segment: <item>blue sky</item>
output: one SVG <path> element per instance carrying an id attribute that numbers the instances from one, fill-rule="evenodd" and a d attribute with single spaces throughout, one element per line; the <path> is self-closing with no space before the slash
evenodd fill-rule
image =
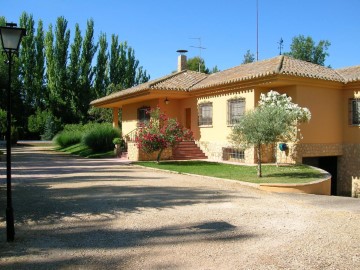
<path id="1" fill-rule="evenodd" d="M 207 67 L 211 68 L 217 65 L 221 71 L 241 64 L 244 55 L 249 48 L 256 56 L 256 0 L 225 0 L 221 1 L 209 0 L 117 0 L 89 0 L 85 1 L 75 0 L 50 1 L 46 0 L 0 0 L 1 8 L 0 15 L 6 17 L 7 21 L 17 22 L 23 11 L 32 14 L 36 22 L 42 18 L 46 30 L 50 23 L 55 24 L 57 17 L 64 16 L 68 21 L 69 30 L 73 32 L 75 23 L 79 23 L 83 33 L 86 28 L 86 23 L 89 18 L 94 18 L 96 41 L 101 31 L 107 33 L 109 41 L 111 34 L 118 34 L 120 41 L 127 41 L 135 50 L 136 56 L 142 65 L 154 79 L 176 70 L 178 49 L 188 49 L 188 57 L 193 57 L 199 55 L 199 49 L 190 46 L 199 46 L 199 40 L 190 38 L 201 38 L 202 46 L 207 48 L 201 51 Z M 360 21 L 359 16 L 360 0 L 258 0 L 259 8 L 259 61 L 279 55 L 278 42 L 281 37 L 284 41 L 284 51 L 288 51 L 293 37 L 300 34 L 311 37 L 317 42 L 322 39 L 330 40 L 329 56 L 325 64 L 336 68 L 360 65 Z"/>

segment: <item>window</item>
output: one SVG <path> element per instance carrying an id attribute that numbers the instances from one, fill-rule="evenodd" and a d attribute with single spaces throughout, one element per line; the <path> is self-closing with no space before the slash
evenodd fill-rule
<path id="1" fill-rule="evenodd" d="M 233 100 L 228 100 L 228 115 L 227 120 L 228 125 L 232 125 L 236 124 L 239 120 L 244 114 L 245 110 L 245 99 L 231 99 Z"/>
<path id="2" fill-rule="evenodd" d="M 199 126 L 206 125 L 212 125 L 212 103 L 204 103 L 199 105 Z"/>
<path id="3" fill-rule="evenodd" d="M 149 111 L 150 111 L 150 107 L 142 107 L 138 109 L 138 124 L 144 123 L 149 121 L 150 120 L 150 116 Z"/>
<path id="4" fill-rule="evenodd" d="M 349 109 L 350 123 L 352 125 L 360 125 L 360 99 L 350 99 Z"/>

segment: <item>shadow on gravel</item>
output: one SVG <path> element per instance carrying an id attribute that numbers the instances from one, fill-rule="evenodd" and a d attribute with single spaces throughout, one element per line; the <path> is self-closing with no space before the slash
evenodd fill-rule
<path id="1" fill-rule="evenodd" d="M 162 209 L 199 204 L 208 204 L 228 202 L 232 197 L 254 199 L 234 192 L 221 192 L 201 187 L 195 188 L 157 184 L 156 180 L 163 180 L 165 176 L 161 174 L 156 178 L 146 170 L 122 165 L 115 161 L 90 160 L 40 152 L 35 152 L 30 156 L 21 148 L 19 152 L 14 151 L 13 182 L 13 201 L 15 218 L 16 240 L 13 244 L 5 244 L 5 208 L 6 204 L 5 163 L 0 161 L 0 222 L 4 225 L 0 227 L 0 258 L 17 258 L 23 256 L 39 256 L 42 260 L 31 263 L 15 259 L 16 263 L 7 264 L 6 259 L 0 262 L 1 269 L 56 269 L 86 265 L 97 269 L 99 265 L 105 265 L 100 256 L 84 256 L 80 253 L 85 249 L 110 253 L 112 249 L 134 248 L 141 246 L 174 245 L 186 242 L 193 243 L 204 241 L 227 241 L 247 239 L 255 236 L 243 232 L 237 227 L 225 222 L 209 221 L 198 224 L 186 224 L 186 220 L 178 226 L 166 227 L 145 230 L 129 229 L 108 229 L 104 224 L 115 218 L 119 219 L 123 213 L 140 213 L 146 209 Z M 106 262 L 106 268 L 118 268 L 131 258 L 120 256 Z M 44 258 L 43 254 L 50 250 L 63 250 L 66 255 Z M 71 228 L 67 222 L 62 223 L 61 219 L 71 218 Z M 98 218 L 87 222 L 90 216 Z M 150 185 L 145 185 L 148 179 Z"/>
<path id="2" fill-rule="evenodd" d="M 136 173 L 140 169 L 122 165 L 118 162 L 109 160 L 92 160 L 72 157 L 67 155 L 41 152 L 34 152 L 29 158 L 29 154 L 14 151 L 13 186 L 13 203 L 15 211 L 15 223 L 24 223 L 33 221 L 40 222 L 54 222 L 63 217 L 71 217 L 86 214 L 97 215 L 104 214 L 113 214 L 121 212 L 135 212 L 145 208 L 153 208 L 157 209 L 204 203 L 210 204 L 216 202 L 229 200 L 233 194 L 222 195 L 214 190 L 188 188 L 168 186 L 143 186 L 146 180 L 152 181 L 163 179 L 160 175 L 155 177 L 150 175 Z M 5 212 L 6 198 L 5 185 L 0 185 L 0 213 Z M 0 175 L 4 176 L 0 182 L 5 184 L 5 163 L 0 162 Z M 135 185 L 138 180 L 142 180 L 142 185 Z M 0 221 L 4 221 L 5 216 L 0 216 Z M 233 195 L 239 197 L 239 193 Z M 130 184 L 122 183 L 125 181 Z"/>
<path id="3" fill-rule="evenodd" d="M 128 256 L 118 257 L 105 261 L 101 261 L 101 255 L 89 257 L 79 256 L 83 249 L 98 250 L 112 250 L 130 248 L 135 248 L 138 246 L 147 246 L 151 247 L 160 246 L 167 246 L 171 247 L 175 245 L 194 243 L 202 243 L 218 241 L 225 242 L 230 241 L 244 241 L 250 238 L 259 237 L 256 235 L 242 232 L 241 229 L 226 222 L 206 222 L 198 224 L 188 224 L 180 226 L 170 226 L 160 229 L 138 230 L 134 229 L 124 230 L 106 230 L 96 227 L 76 226 L 76 229 L 70 230 L 66 228 L 54 231 L 52 230 L 46 231 L 33 229 L 34 236 L 41 237 L 45 234 L 48 241 L 31 241 L 29 244 L 27 239 L 19 239 L 17 242 L 21 245 L 25 245 L 27 248 L 15 254 L 7 250 L 2 252 L 2 256 L 9 257 L 27 255 L 40 255 L 41 250 L 63 249 L 74 255 L 59 259 L 52 258 L 48 261 L 32 263 L 24 263 L 20 262 L 10 265 L 16 269 L 57 269 L 71 265 L 73 267 L 86 264 L 88 269 L 93 263 L 97 270 L 101 265 L 111 269 L 113 267 L 119 269 L 123 264 L 132 259 Z M 82 239 L 80 243 L 77 239 Z M 6 268 L 6 264 L 1 265 Z M 176 267 L 173 264 L 171 268 Z M 61 243 L 58 242 L 61 238 Z"/>

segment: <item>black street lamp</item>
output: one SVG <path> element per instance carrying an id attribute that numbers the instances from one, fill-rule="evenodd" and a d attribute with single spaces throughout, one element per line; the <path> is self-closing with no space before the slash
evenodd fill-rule
<path id="1" fill-rule="evenodd" d="M 7 131 L 6 135 L 7 145 L 7 195 L 6 220 L 7 236 L 7 241 L 10 242 L 14 241 L 15 232 L 14 225 L 14 219 L 12 203 L 11 184 L 11 73 L 13 56 L 18 53 L 19 46 L 21 41 L 22 37 L 26 35 L 26 30 L 23 28 L 17 28 L 15 23 L 7 23 L 5 27 L 0 27 L 0 31 L 1 43 L 3 50 L 7 56 L 8 62 L 8 72 L 9 76 L 8 78 L 7 101 Z"/>

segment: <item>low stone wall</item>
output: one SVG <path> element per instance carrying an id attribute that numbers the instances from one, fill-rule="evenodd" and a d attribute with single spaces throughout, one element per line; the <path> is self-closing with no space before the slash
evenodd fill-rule
<path id="1" fill-rule="evenodd" d="M 260 184 L 259 187 L 261 190 L 272 191 L 270 192 L 291 193 L 303 193 L 308 194 L 327 195 L 331 195 L 331 179 L 330 175 L 327 179 L 303 184 Z"/>
<path id="2" fill-rule="evenodd" d="M 143 151 L 139 150 L 136 144 L 132 142 L 128 142 L 128 159 L 132 161 L 156 161 L 158 153 L 158 151 L 154 152 L 150 154 L 144 153 Z M 168 160 L 172 159 L 172 148 L 167 148 L 162 152 L 161 156 L 161 160 Z"/>
<path id="3" fill-rule="evenodd" d="M 338 160 L 338 194 L 341 195 L 356 197 L 360 197 L 360 144 L 343 144 L 343 154 Z"/>
<path id="4" fill-rule="evenodd" d="M 203 141 L 196 141 L 196 143 L 205 154 L 210 160 L 218 161 L 222 161 L 223 159 L 223 149 L 226 148 L 231 148 L 233 147 L 230 143 L 225 141 L 223 142 Z M 250 148 L 252 149 L 246 149 L 244 152 L 245 156 L 244 163 L 249 164 L 253 164 L 255 159 L 254 150 L 254 149 Z"/>

